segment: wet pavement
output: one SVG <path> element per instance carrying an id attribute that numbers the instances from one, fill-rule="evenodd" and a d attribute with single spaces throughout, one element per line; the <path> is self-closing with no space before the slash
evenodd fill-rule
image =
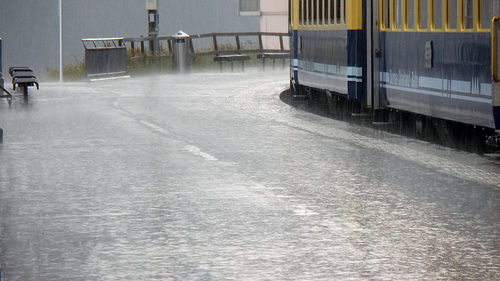
<path id="1" fill-rule="evenodd" d="M 188 76 L 159 76 L 87 83 L 43 84 L 41 90 L 33 93 L 27 105 L 18 94 L 11 109 L 4 103 L 0 104 L 0 126 L 5 129 L 5 143 L 0 146 L 0 259 L 2 280 L 361 280 L 500 280 L 500 161 L 321 117 L 292 108 L 280 101 L 279 95 L 288 85 L 286 72 L 193 74 Z"/>

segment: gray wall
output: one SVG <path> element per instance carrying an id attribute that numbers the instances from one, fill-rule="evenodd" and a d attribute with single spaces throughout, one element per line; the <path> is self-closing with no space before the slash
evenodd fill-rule
<path id="1" fill-rule="evenodd" d="M 58 0 L 0 0 L 0 35 L 3 39 L 3 68 L 5 77 L 8 66 L 31 66 L 42 78 L 46 78 L 48 69 L 58 70 L 59 64 L 58 11 Z M 78 61 L 82 60 L 84 52 L 80 39 L 96 37 L 139 36 L 147 34 L 145 0 L 63 0 L 63 28 L 64 64 L 73 64 Z M 160 17 L 160 35 L 170 35 L 181 29 L 188 33 L 251 31 L 260 31 L 260 18 L 239 16 L 238 10 L 239 0 L 158 0 Z"/>

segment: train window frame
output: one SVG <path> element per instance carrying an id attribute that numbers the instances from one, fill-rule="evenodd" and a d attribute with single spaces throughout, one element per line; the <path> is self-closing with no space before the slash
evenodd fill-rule
<path id="1" fill-rule="evenodd" d="M 402 13 L 402 26 L 397 24 L 396 19 L 401 16 L 397 13 L 402 9 L 398 9 L 397 4 L 395 4 L 400 2 L 396 0 L 379 0 L 379 11 L 380 31 L 437 32 L 491 32 L 491 28 L 487 23 L 487 17 L 484 17 L 483 10 L 488 8 L 488 4 L 495 0 L 453 0 L 457 2 L 452 4 L 452 0 L 400 0 L 403 6 Z M 409 13 L 412 13 L 414 23 L 414 27 L 409 26 L 409 21 L 411 17 Z M 472 4 L 472 11 L 469 11 L 466 6 L 468 2 Z M 471 20 L 471 12 L 472 14 L 472 27 L 467 26 L 467 22 Z M 413 9 L 408 6 L 413 4 Z M 484 1 L 490 1 L 487 5 Z"/>
<path id="2" fill-rule="evenodd" d="M 347 24 L 340 22 L 348 17 L 339 15 L 341 17 L 337 24 L 335 16 L 330 13 L 335 13 L 335 6 L 337 2 L 340 8 L 342 3 L 348 3 L 341 0 L 292 0 L 295 6 L 294 7 L 297 11 L 293 12 L 296 18 L 296 25 L 298 30 L 343 30 L 347 29 Z M 322 9 L 318 6 L 322 3 L 322 5 Z M 310 2 L 312 6 L 308 6 Z M 324 17 L 321 19 L 321 14 Z M 302 16 L 302 21 L 299 20 Z M 319 14 L 321 9 L 322 13 Z"/>

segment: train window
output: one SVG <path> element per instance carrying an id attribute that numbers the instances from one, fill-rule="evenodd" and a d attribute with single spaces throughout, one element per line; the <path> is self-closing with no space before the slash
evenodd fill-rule
<path id="1" fill-rule="evenodd" d="M 323 24 L 324 15 L 323 10 L 324 12 L 324 0 L 319 0 L 318 9 L 318 22 L 319 24 Z"/>
<path id="2" fill-rule="evenodd" d="M 391 14 L 390 13 L 390 1 L 392 0 L 382 0 L 381 15 L 383 25 L 382 25 L 384 29 L 389 29 L 391 28 L 390 23 Z"/>
<path id="3" fill-rule="evenodd" d="M 442 1 L 444 0 L 433 0 L 433 7 L 432 18 L 433 28 L 436 29 L 440 29 L 443 27 L 442 24 L 443 19 L 442 14 L 443 16 L 442 9 Z"/>
<path id="4" fill-rule="evenodd" d="M 318 2 L 317 0 L 313 0 L 312 8 L 313 8 L 312 14 L 313 18 L 313 24 L 317 24 L 318 20 Z"/>
<path id="5" fill-rule="evenodd" d="M 398 29 L 402 28 L 403 24 L 403 0 L 396 0 L 395 3 L 395 8 L 394 8 L 396 15 L 395 13 L 395 18 L 396 22 L 395 23 L 395 27 Z"/>
<path id="6" fill-rule="evenodd" d="M 474 28 L 473 23 L 473 17 L 474 19 L 473 12 L 473 0 L 463 0 L 463 17 L 462 22 L 464 30 L 465 29 L 472 29 Z"/>
<path id="7" fill-rule="evenodd" d="M 347 22 L 347 0 L 342 0 L 343 2 L 343 13 L 342 11 L 343 17 L 343 23 L 346 24 Z"/>
<path id="8" fill-rule="evenodd" d="M 480 7 L 481 29 L 490 29 L 492 14 L 492 0 L 480 0 Z"/>
<path id="9" fill-rule="evenodd" d="M 447 3 L 448 7 L 447 8 L 447 17 L 448 29 L 457 29 L 458 25 L 457 20 L 457 10 L 458 0 L 448 0 Z"/>
<path id="10" fill-rule="evenodd" d="M 307 24 L 312 24 L 312 0 L 307 0 Z"/>
<path id="11" fill-rule="evenodd" d="M 407 17 L 407 22 L 406 27 L 409 29 L 413 29 L 416 27 L 415 20 L 415 14 L 416 0 L 407 0 L 407 9 L 406 13 Z"/>
<path id="12" fill-rule="evenodd" d="M 329 0 L 330 2 L 330 23 L 335 23 L 335 2 L 339 0 Z"/>
<path id="13" fill-rule="evenodd" d="M 419 29 L 427 29 L 428 27 L 428 1 L 426 0 L 421 0 L 417 3 L 419 3 Z"/>
<path id="14" fill-rule="evenodd" d="M 329 22 L 329 0 L 324 0 L 323 10 L 324 12 L 324 18 L 323 22 L 324 24 L 328 24 Z"/>
<path id="15" fill-rule="evenodd" d="M 343 0 L 336 0 L 336 9 L 335 7 L 336 13 L 336 21 L 339 25 L 341 22 L 341 1 Z"/>
<path id="16" fill-rule="evenodd" d="M 303 1 L 305 0 L 299 0 L 299 24 L 302 25 L 303 23 L 303 18 L 304 12 Z"/>

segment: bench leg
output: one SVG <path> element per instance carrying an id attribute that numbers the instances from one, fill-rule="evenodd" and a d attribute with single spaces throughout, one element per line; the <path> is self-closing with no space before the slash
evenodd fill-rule
<path id="1" fill-rule="evenodd" d="M 242 72 L 244 72 L 244 65 L 245 61 L 242 61 Z"/>
<path id="2" fill-rule="evenodd" d="M 220 71 L 222 74 L 223 70 L 223 62 L 222 61 L 218 62 L 220 63 Z"/>
<path id="3" fill-rule="evenodd" d="M 275 59 L 273 57 L 273 72 L 275 69 Z"/>
<path id="4" fill-rule="evenodd" d="M 261 60 L 263 60 L 263 71 L 265 71 L 266 65 L 266 61 L 265 57 Z"/>
<path id="5" fill-rule="evenodd" d="M 231 72 L 233 72 L 234 68 L 234 63 L 235 62 L 231 61 Z"/>

